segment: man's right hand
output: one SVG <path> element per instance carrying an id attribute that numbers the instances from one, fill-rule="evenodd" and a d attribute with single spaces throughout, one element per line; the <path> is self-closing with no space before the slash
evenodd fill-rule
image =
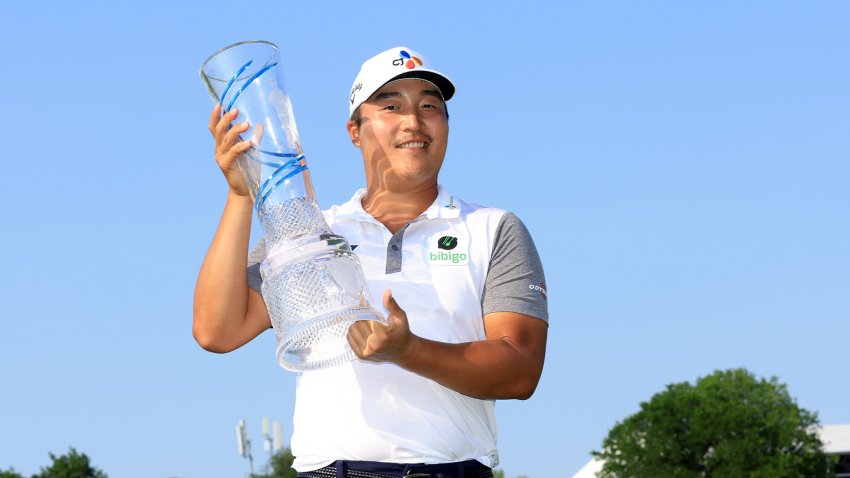
<path id="1" fill-rule="evenodd" d="M 208 128 L 215 138 L 215 159 L 225 176 L 230 188 L 220 222 L 199 274 L 195 290 L 193 324 L 193 335 L 200 345 L 207 350 L 221 353 L 233 350 L 248 342 L 272 325 L 261 294 L 248 288 L 247 269 L 247 259 L 252 216 L 252 203 L 247 185 L 237 165 L 237 160 L 254 144 L 260 144 L 262 129 L 260 124 L 256 125 L 251 140 L 242 140 L 239 135 L 249 130 L 248 122 L 230 126 L 240 113 L 234 109 L 219 119 L 221 108 L 217 105 L 213 110 Z"/>
<path id="2" fill-rule="evenodd" d="M 217 103 L 210 116 L 209 129 L 215 140 L 215 159 L 227 180 L 231 193 L 240 196 L 249 196 L 248 189 L 237 165 L 237 158 L 249 150 L 252 145 L 252 140 L 241 140 L 240 134 L 245 132 L 251 127 L 247 121 L 231 127 L 231 123 L 236 119 L 239 113 L 238 109 L 233 109 L 221 116 L 221 106 Z"/>

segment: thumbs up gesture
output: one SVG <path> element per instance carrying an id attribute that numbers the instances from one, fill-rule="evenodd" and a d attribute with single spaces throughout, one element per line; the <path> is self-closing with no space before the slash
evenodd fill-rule
<path id="1" fill-rule="evenodd" d="M 399 305 L 388 288 L 383 295 L 383 304 L 389 313 L 388 326 L 373 320 L 355 322 L 349 329 L 347 339 L 356 355 L 362 359 L 377 362 L 399 362 L 409 352 L 416 337 L 411 333 L 406 313 Z"/>

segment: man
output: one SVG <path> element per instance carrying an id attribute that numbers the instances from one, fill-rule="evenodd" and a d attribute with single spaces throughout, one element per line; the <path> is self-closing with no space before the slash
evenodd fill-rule
<path id="1" fill-rule="evenodd" d="M 446 103 L 454 94 L 454 84 L 418 52 L 399 46 L 365 61 L 350 92 L 347 128 L 351 141 L 362 153 L 367 184 L 349 201 L 324 212 L 330 227 L 355 245 L 372 295 L 381 298 L 388 315 L 388 326 L 372 321 L 358 322 L 349 329 L 348 340 L 359 359 L 344 365 L 298 374 L 292 448 L 299 477 L 382 477 L 386 476 L 487 477 L 498 462 L 494 400 L 530 398 L 542 372 L 548 323 L 545 283 L 539 258 L 528 232 L 516 217 L 505 211 L 464 202 L 438 185 L 438 176 L 447 148 L 449 127 Z M 237 136 L 248 130 L 248 124 L 231 125 L 238 112 L 220 115 L 216 106 L 209 125 L 216 140 L 216 159 L 231 188 L 218 230 L 199 274 L 195 297 L 193 335 L 205 349 L 224 353 L 247 343 L 271 325 L 260 291 L 261 278 L 256 270 L 266 254 L 261 240 L 246 261 L 252 211 L 250 197 L 234 162 L 251 145 Z"/>

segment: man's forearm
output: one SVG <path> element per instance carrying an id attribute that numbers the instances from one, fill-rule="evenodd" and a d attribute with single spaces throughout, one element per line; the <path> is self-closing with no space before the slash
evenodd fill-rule
<path id="1" fill-rule="evenodd" d="M 196 286 L 194 301 L 193 334 L 198 342 L 206 349 L 217 351 L 226 351 L 232 344 L 228 343 L 229 338 L 237 336 L 236 332 L 245 320 L 248 298 L 248 291 L 246 271 L 252 214 L 252 202 L 250 197 L 238 195 L 230 192 L 218 228 L 200 271 Z"/>
<path id="2" fill-rule="evenodd" d="M 442 343 L 414 336 L 409 351 L 396 362 L 399 366 L 437 382 L 446 387 L 475 398 L 486 399 L 527 399 L 534 393 L 542 371 L 542 357 L 534 357 L 532 353 L 525 351 L 513 344 L 507 338 L 494 339 L 458 344 Z"/>
<path id="3" fill-rule="evenodd" d="M 534 317 L 512 312 L 496 312 L 487 314 L 484 319 L 487 340 L 456 344 L 435 341 L 416 336 L 411 332 L 406 313 L 394 299 L 390 290 L 385 290 L 382 299 L 384 306 L 389 314 L 386 325 L 376 321 L 358 321 L 350 327 L 347 339 L 356 355 L 361 359 L 378 362 L 392 362 L 412 372 L 435 381 L 460 393 L 479 399 L 528 399 L 533 393 L 541 375 L 544 362 L 548 323 Z"/>

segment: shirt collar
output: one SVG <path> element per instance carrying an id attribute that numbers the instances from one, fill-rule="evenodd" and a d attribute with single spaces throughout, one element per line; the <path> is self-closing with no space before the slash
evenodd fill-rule
<path id="1" fill-rule="evenodd" d="M 432 205 L 422 214 L 429 219 L 441 218 L 446 219 L 459 217 L 460 211 L 460 206 L 453 196 L 441 185 L 438 185 L 438 194 L 436 199 Z"/>
<path id="2" fill-rule="evenodd" d="M 447 219 L 459 217 L 460 211 L 460 204 L 442 185 L 438 185 L 438 195 L 434 202 L 423 213 L 420 217 L 424 217 L 428 219 L 442 218 Z M 354 218 L 360 220 L 367 220 L 376 221 L 362 206 L 361 199 L 365 195 L 366 189 L 362 188 L 357 190 L 349 201 L 340 205 L 337 211 L 336 218 Z"/>

